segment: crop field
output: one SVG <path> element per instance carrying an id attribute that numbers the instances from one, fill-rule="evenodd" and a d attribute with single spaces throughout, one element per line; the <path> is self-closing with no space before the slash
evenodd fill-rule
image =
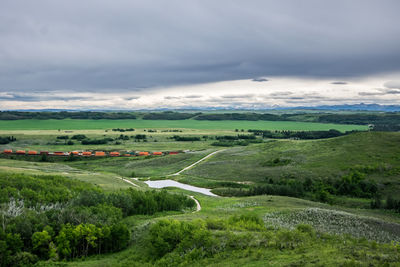
<path id="1" fill-rule="evenodd" d="M 313 130 L 324 130 L 335 129 L 340 131 L 363 130 L 368 130 L 367 126 L 359 125 L 326 124 L 324 123 L 280 121 L 208 121 L 186 120 L 144 120 L 140 119 L 134 120 L 77 120 L 68 119 L 62 120 L 30 120 L 0 121 L 0 130 L 56 130 L 60 129 L 65 130 L 80 130 L 99 129 L 122 128 L 171 128 L 194 129 L 206 129 L 210 130 L 217 129 L 221 130 L 244 129 L 277 130 L 295 130 L 297 131 L 304 130 L 308 131 Z"/>
<path id="2" fill-rule="evenodd" d="M 52 212 L 60 212 L 58 219 L 70 223 L 76 227 L 101 224 L 113 230 L 116 223 L 126 226 L 129 231 L 129 243 L 117 252 L 101 254 L 94 245 L 89 255 L 76 260 L 64 255 L 65 251 L 57 250 L 58 257 L 64 257 L 65 266 L 168 266 L 168 262 L 179 263 L 183 266 L 263 266 L 267 263 L 274 265 L 302 265 L 309 263 L 331 266 L 343 265 L 388 264 L 397 265 L 400 261 L 397 243 L 400 239 L 400 212 L 382 208 L 387 201 L 382 196 L 380 208 L 370 208 L 375 195 L 341 193 L 342 187 L 335 188 L 335 181 L 351 181 L 355 191 L 360 186 L 372 190 L 376 187 L 381 196 L 394 195 L 400 190 L 400 132 L 358 132 L 333 138 L 309 140 L 279 139 L 253 137 L 256 142 L 234 143 L 227 146 L 216 146 L 219 137 L 249 135 L 248 129 L 293 130 L 328 130 L 334 128 L 342 131 L 365 128 L 365 126 L 290 122 L 240 121 L 224 121 L 88 120 L 64 120 L 22 121 L 1 121 L 0 136 L 13 136 L 17 140 L 1 145 L 0 149 L 62 151 L 180 151 L 177 155 L 88 158 L 78 157 L 53 157 L 6 155 L 0 156 L 0 178 L 9 183 L 21 179 L 13 188 L 0 186 L 0 210 L 17 230 L 26 221 L 17 219 L 35 214 L 46 224 L 52 225 L 56 233 L 60 233 L 60 223 L 51 221 L 53 217 L 42 219 L 48 208 Z M 165 254 L 154 254 L 159 250 L 151 244 L 160 240 L 149 241 L 156 228 L 160 238 L 177 229 L 196 230 Z M 213 197 L 178 188 L 150 189 L 145 181 L 166 179 L 208 189 L 220 196 Z M 158 212 L 145 210 L 161 199 L 176 201 L 190 195 L 200 204 L 200 210 L 190 207 L 175 210 L 173 205 L 161 205 Z M 94 187 L 95 193 L 58 189 L 51 176 L 65 182 L 76 181 L 77 190 Z M 145 211 L 126 215 L 127 193 L 148 198 L 131 206 Z M 55 196 L 53 192 L 64 192 L 71 200 L 59 198 L 65 204 L 49 203 L 39 205 L 40 201 L 51 201 Z M 81 140 L 71 139 L 75 135 L 84 135 L 86 140 L 110 139 L 104 144 L 84 144 Z M 46 179 L 55 191 L 39 193 L 31 189 L 43 184 Z M 32 205 L 21 215 L 10 213 L 11 208 L 20 205 Z M 51 262 L 41 255 L 38 265 L 57 266 L 57 261 Z M 60 235 L 52 239 L 48 246 L 62 246 Z M 267 193 L 256 188 L 276 188 L 285 190 Z M 46 231 L 38 223 L 33 230 L 42 234 Z M 113 128 L 134 128 L 135 131 L 112 131 Z M 36 179 L 41 182 L 37 185 L 23 183 Z M 202 246 L 203 252 L 198 254 L 193 247 Z M 166 236 L 160 248 L 170 244 Z M 24 241 L 28 247 L 32 239 L 29 235 Z M 185 137 L 187 141 L 178 141 L 174 136 Z M 192 166 L 178 175 L 169 176 L 190 166 Z M 135 139 L 136 135 L 145 135 L 146 139 Z M 153 192 L 160 192 L 153 200 L 150 196 Z M 30 253 L 41 253 L 33 247 Z M 36 206 L 32 206 L 33 199 L 39 202 Z M 15 198 L 26 197 L 24 202 Z"/>

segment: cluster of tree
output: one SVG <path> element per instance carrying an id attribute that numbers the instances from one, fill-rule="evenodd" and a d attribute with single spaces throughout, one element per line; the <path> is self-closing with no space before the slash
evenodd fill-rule
<path id="1" fill-rule="evenodd" d="M 54 260 L 63 259 L 69 260 L 90 255 L 119 251 L 128 245 L 131 236 L 126 225 L 119 223 L 124 217 L 136 214 L 153 214 L 160 211 L 175 210 L 179 211 L 186 208 L 192 208 L 196 205 L 192 199 L 180 194 L 171 194 L 164 191 L 148 191 L 144 192 L 131 189 L 112 193 L 107 193 L 92 185 L 75 180 L 57 176 L 32 176 L 20 174 L 11 175 L 7 174 L 0 174 L 0 237 L 0 256 L 1 266 L 12 266 L 16 261 L 25 262 L 27 266 L 33 265 L 38 259 L 50 259 Z"/>
<path id="2" fill-rule="evenodd" d="M 270 167 L 283 166 L 287 165 L 291 163 L 291 159 L 285 158 L 275 158 L 262 163 L 261 165 L 266 167 Z"/>
<path id="3" fill-rule="evenodd" d="M 143 117 L 144 120 L 183 120 L 192 118 L 202 113 L 186 113 L 180 112 L 164 111 L 166 112 L 152 113 L 146 113 Z"/>
<path id="4" fill-rule="evenodd" d="M 65 140 L 69 139 L 69 136 L 67 135 L 63 135 L 65 136 L 57 136 L 56 138 L 60 140 Z"/>
<path id="5" fill-rule="evenodd" d="M 174 139 L 176 141 L 199 141 L 201 140 L 200 137 L 188 136 L 183 136 L 175 135 L 171 138 Z"/>
<path id="6" fill-rule="evenodd" d="M 278 115 L 270 114 L 264 113 L 266 114 L 258 113 L 220 113 L 216 114 L 202 114 L 195 117 L 194 119 L 199 120 L 214 120 L 212 121 L 219 120 L 240 120 L 255 121 L 259 120 L 274 121 L 289 120 L 286 118 L 282 117 Z"/>
<path id="7" fill-rule="evenodd" d="M 372 128 L 373 131 L 400 131 L 400 124 L 374 124 Z"/>
<path id="8" fill-rule="evenodd" d="M 109 137 L 101 139 L 83 139 L 81 142 L 82 145 L 95 145 L 106 144 L 111 141 L 114 141 L 114 139 Z"/>
<path id="9" fill-rule="evenodd" d="M 282 179 L 266 179 L 267 183 L 248 187 L 246 188 L 221 188 L 213 189 L 214 193 L 225 196 L 237 196 L 268 195 L 278 195 L 313 199 L 324 202 L 331 202 L 332 200 L 331 195 L 340 195 L 363 198 L 374 198 L 378 193 L 378 187 L 375 181 L 367 179 L 365 173 L 355 170 L 351 170 L 348 174 L 343 176 L 339 179 L 316 179 L 308 178 L 303 181 L 290 177 Z"/>
<path id="10" fill-rule="evenodd" d="M 61 144 L 66 145 L 74 145 L 74 142 L 71 140 L 69 140 L 69 136 L 68 135 L 64 135 L 62 136 L 57 136 L 56 139 L 59 140 L 64 140 L 64 143 L 59 143 L 57 142 L 51 144 L 53 145 L 57 145 Z"/>
<path id="11" fill-rule="evenodd" d="M 391 195 L 386 196 L 386 198 L 384 201 L 381 194 L 377 194 L 374 199 L 371 200 L 371 208 L 376 209 L 385 209 L 394 211 L 398 213 L 400 213 L 400 199 L 396 199 Z"/>
<path id="12" fill-rule="evenodd" d="M 116 138 L 119 140 L 129 140 L 129 136 L 128 135 L 124 135 L 122 134 L 118 137 Z"/>
<path id="13" fill-rule="evenodd" d="M 118 128 L 113 128 L 112 131 L 124 132 L 129 131 L 135 131 L 135 129 L 131 128 L 124 128 L 126 129 Z"/>
<path id="14" fill-rule="evenodd" d="M 128 112 L 93 112 L 89 111 L 71 112 L 64 111 L 58 112 L 31 112 L 9 111 L 0 111 L 0 120 L 10 120 L 33 119 L 42 119 L 40 120 L 49 119 L 136 119 L 136 115 L 132 113 Z"/>
<path id="15" fill-rule="evenodd" d="M 134 136 L 132 136 L 132 137 L 137 140 L 146 140 L 147 138 L 148 137 L 144 134 L 138 134 Z"/>
<path id="16" fill-rule="evenodd" d="M 369 124 L 380 125 L 400 125 L 400 113 L 390 112 L 388 113 L 366 113 L 344 114 L 322 114 L 318 115 L 318 122 L 329 123 L 352 124 L 358 124 L 365 125 Z"/>
<path id="17" fill-rule="evenodd" d="M 348 131 L 345 133 L 332 129 L 328 131 L 295 131 L 285 130 L 279 131 L 259 130 L 255 130 L 251 129 L 247 131 L 250 132 L 254 134 L 255 135 L 262 136 L 263 138 L 286 139 L 292 138 L 293 139 L 319 139 L 336 137 L 352 133 L 353 131 Z"/>
<path id="18" fill-rule="evenodd" d="M 168 130 L 161 130 L 161 132 L 182 132 L 182 130 L 172 129 Z"/>
<path id="19" fill-rule="evenodd" d="M 231 135 L 219 136 L 215 136 L 215 139 L 218 140 L 237 140 L 241 139 L 250 140 L 256 139 L 256 136 L 254 135 L 250 135 L 240 134 L 236 136 Z"/>
<path id="20" fill-rule="evenodd" d="M 77 140 L 79 140 L 79 141 L 87 138 L 87 136 L 82 134 L 76 134 L 78 135 L 74 135 L 70 138 L 72 139 Z"/>
<path id="21" fill-rule="evenodd" d="M 17 140 L 14 136 L 6 136 L 4 137 L 0 136 L 0 144 L 8 144 Z"/>
<path id="22" fill-rule="evenodd" d="M 223 139 L 216 142 L 214 142 L 210 145 L 217 146 L 225 147 L 240 146 L 246 146 L 252 143 L 262 143 L 263 141 L 262 139 L 258 139 L 240 140 L 223 140 Z"/>
<path id="23" fill-rule="evenodd" d="M 215 257 L 225 257 L 230 256 L 237 251 L 248 251 L 253 248 L 259 250 L 261 249 L 292 250 L 300 246 L 310 243 L 315 243 L 319 241 L 314 229 L 309 225 L 298 225 L 294 230 L 275 230 L 266 228 L 262 219 L 252 213 L 239 216 L 234 216 L 227 219 L 212 219 L 189 221 L 168 220 L 166 219 L 160 220 L 150 227 L 147 241 L 144 244 L 148 250 L 149 255 L 153 259 L 156 266 L 167 266 L 172 263 L 175 265 L 190 266 L 195 264 L 198 260 Z"/>

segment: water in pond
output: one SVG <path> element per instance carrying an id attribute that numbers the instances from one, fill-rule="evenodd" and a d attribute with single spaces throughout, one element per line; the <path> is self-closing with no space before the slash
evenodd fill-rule
<path id="1" fill-rule="evenodd" d="M 155 188 L 175 187 L 187 190 L 204 194 L 210 196 L 218 196 L 210 192 L 212 190 L 210 189 L 202 188 L 185 184 L 172 180 L 168 179 L 166 180 L 146 181 L 145 182 L 149 187 L 154 188 Z"/>

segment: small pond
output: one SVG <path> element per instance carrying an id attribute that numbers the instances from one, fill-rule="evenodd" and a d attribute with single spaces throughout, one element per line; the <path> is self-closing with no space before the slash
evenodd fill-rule
<path id="1" fill-rule="evenodd" d="M 203 188 L 189 185 L 178 182 L 173 180 L 168 179 L 166 180 L 146 181 L 145 182 L 149 187 L 154 188 L 155 188 L 175 187 L 187 190 L 204 194 L 210 196 L 218 196 L 211 192 L 211 189 Z"/>

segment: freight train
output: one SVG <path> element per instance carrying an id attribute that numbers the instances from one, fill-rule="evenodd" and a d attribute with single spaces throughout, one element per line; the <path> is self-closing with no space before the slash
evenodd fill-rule
<path id="1" fill-rule="evenodd" d="M 4 149 L 3 154 L 16 155 L 44 155 L 53 156 L 67 156 L 74 155 L 72 156 L 93 157 L 91 156 L 98 157 L 119 157 L 142 156 L 148 156 L 152 155 L 156 156 L 169 155 L 175 155 L 183 152 L 181 151 L 173 151 L 159 152 L 161 151 L 149 152 L 144 151 L 136 152 L 126 152 L 122 153 L 117 151 L 110 152 L 100 151 L 74 151 L 68 152 L 58 151 L 52 152 L 46 151 L 24 150 L 18 150 L 14 151 L 10 149 Z"/>

